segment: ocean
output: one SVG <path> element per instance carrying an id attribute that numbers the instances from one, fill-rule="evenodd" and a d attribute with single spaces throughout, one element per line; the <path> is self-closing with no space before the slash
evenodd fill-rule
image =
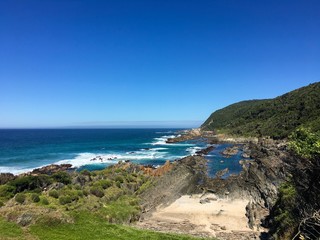
<path id="1" fill-rule="evenodd" d="M 11 172 L 9 173 L 18 174 L 30 171 L 36 168 L 51 164 L 59 164 L 68 163 L 73 165 L 78 170 L 86 169 L 91 170 L 99 170 L 116 163 L 121 160 L 129 160 L 135 163 L 158 166 L 168 160 L 172 161 L 193 154 L 197 151 L 208 146 L 206 142 L 202 141 L 188 141 L 180 143 L 168 144 L 165 142 L 167 138 L 174 137 L 180 129 L 15 129 L 2 129 L 0 132 L 0 173 Z M 230 158 L 225 158 L 219 153 L 225 148 L 230 145 L 224 144 L 222 145 L 216 145 L 216 149 L 209 153 L 207 157 L 208 161 L 208 172 L 211 177 L 218 171 L 228 167 L 231 173 L 240 173 L 241 167 L 239 161 L 241 158 L 241 153 Z"/>

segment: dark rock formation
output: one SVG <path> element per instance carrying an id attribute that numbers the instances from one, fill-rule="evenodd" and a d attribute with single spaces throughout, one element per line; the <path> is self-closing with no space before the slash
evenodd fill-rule
<path id="1" fill-rule="evenodd" d="M 210 146 L 204 149 L 202 149 L 196 152 L 196 155 L 202 156 L 206 155 L 215 149 L 215 147 L 214 146 Z"/>
<path id="2" fill-rule="evenodd" d="M 217 173 L 215 175 L 216 178 L 221 178 L 229 172 L 229 170 L 230 169 L 226 168 L 224 169 L 223 169 L 219 171 L 217 171 Z"/>
<path id="3" fill-rule="evenodd" d="M 5 184 L 10 181 L 15 179 L 16 178 L 13 174 L 9 173 L 0 173 L 0 185 Z"/>
<path id="4" fill-rule="evenodd" d="M 225 157 L 230 157 L 236 155 L 239 151 L 239 146 L 235 145 L 236 146 L 232 146 L 227 148 L 223 151 L 220 153 Z"/>
<path id="5" fill-rule="evenodd" d="M 210 179 L 208 178 L 205 184 L 205 190 L 209 190 L 220 196 L 224 196 L 227 192 L 230 198 L 246 198 L 251 200 L 247 207 L 247 214 L 249 225 L 253 228 L 259 228 L 262 219 L 267 215 L 274 205 L 277 198 L 278 190 L 279 185 L 289 177 L 288 166 L 287 159 L 290 158 L 290 154 L 286 150 L 285 143 L 262 138 L 258 143 L 253 143 L 246 145 L 250 150 L 250 154 L 253 160 L 242 160 L 241 163 L 244 170 L 238 175 L 233 175 L 225 179 L 218 178 Z"/>
<path id="6" fill-rule="evenodd" d="M 70 164 L 65 164 L 57 165 L 53 164 L 51 165 L 45 166 L 41 168 L 35 169 L 30 173 L 26 174 L 29 175 L 33 175 L 46 174 L 50 175 L 57 172 L 62 171 L 66 171 L 71 169 L 72 167 L 72 165 Z"/>

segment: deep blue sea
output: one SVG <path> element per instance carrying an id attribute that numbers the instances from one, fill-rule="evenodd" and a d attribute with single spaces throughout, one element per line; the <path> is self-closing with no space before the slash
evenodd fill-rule
<path id="1" fill-rule="evenodd" d="M 69 163 L 80 170 L 85 168 L 91 170 L 97 170 L 116 163 L 121 160 L 129 160 L 136 163 L 153 165 L 157 166 L 162 164 L 167 160 L 172 161 L 193 154 L 198 150 L 207 146 L 207 143 L 200 141 L 189 141 L 181 143 L 167 144 L 165 142 L 167 138 L 176 136 L 178 129 L 47 129 L 18 129 L 16 130 L 10 129 L 0 130 L 0 173 L 9 172 L 16 174 L 30 171 L 35 168 L 51 164 L 56 164 Z M 220 153 L 227 145 L 217 145 L 215 150 L 208 154 L 208 159 L 209 175 L 214 175 L 217 171 L 228 167 L 231 173 L 237 173 L 242 169 L 239 164 L 240 154 L 231 158 L 224 158 Z"/>

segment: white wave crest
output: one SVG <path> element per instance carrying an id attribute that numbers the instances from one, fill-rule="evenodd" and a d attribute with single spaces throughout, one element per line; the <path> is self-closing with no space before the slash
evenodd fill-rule
<path id="1" fill-rule="evenodd" d="M 35 169 L 39 167 L 33 168 L 24 168 L 8 167 L 0 166 L 0 173 L 11 173 L 15 175 L 16 175 L 24 173 L 30 172 Z"/>
<path id="2" fill-rule="evenodd" d="M 190 147 L 185 150 L 191 154 L 189 155 L 195 155 L 197 151 L 202 150 L 200 149 L 204 149 L 200 147 L 195 146 L 197 147 Z"/>

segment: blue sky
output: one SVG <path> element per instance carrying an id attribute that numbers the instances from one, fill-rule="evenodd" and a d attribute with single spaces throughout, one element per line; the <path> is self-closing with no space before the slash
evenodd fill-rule
<path id="1" fill-rule="evenodd" d="M 128 125 L 153 126 L 195 126 L 203 121 L 214 111 L 235 102 L 248 99 L 272 98 L 292 90 L 320 80 L 320 1 L 316 0 L 301 1 L 249 0 L 192 1 L 166 0 L 111 0 L 107 1 L 61 0 L 50 1 L 38 0 L 1 0 L 0 5 L 0 127 L 40 127 Z"/>

